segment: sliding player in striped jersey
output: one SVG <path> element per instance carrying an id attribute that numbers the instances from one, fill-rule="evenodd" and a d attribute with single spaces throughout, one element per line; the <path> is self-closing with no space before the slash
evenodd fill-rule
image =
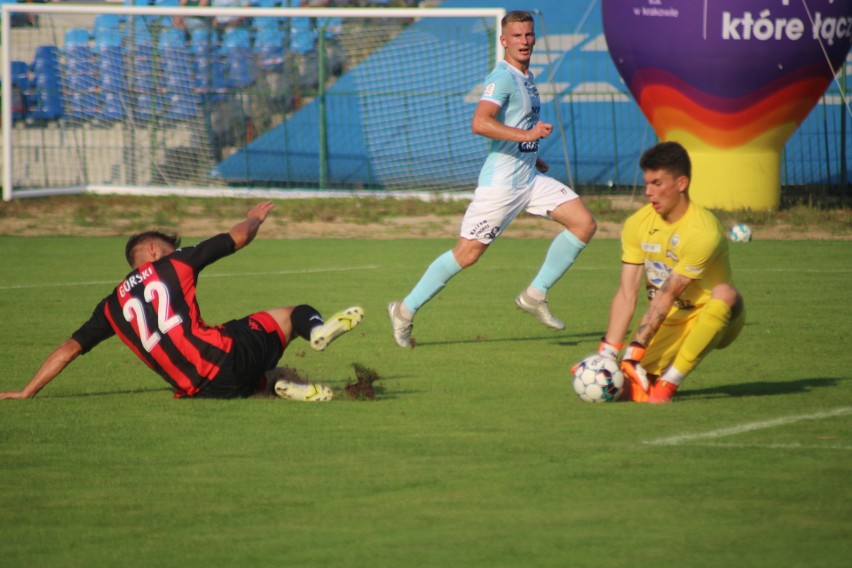
<path id="1" fill-rule="evenodd" d="M 196 298 L 196 287 L 199 274 L 206 266 L 243 248 L 251 242 L 273 205 L 270 201 L 252 206 L 244 220 L 230 230 L 188 248 L 179 248 L 180 238 L 155 231 L 144 232 L 130 238 L 124 251 L 132 270 L 95 309 L 91 317 L 47 358 L 23 390 L 0 393 L 0 398 L 32 398 L 78 356 L 86 353 L 107 338 L 116 335 L 147 365 L 173 387 L 175 397 L 235 398 L 252 396 L 263 388 L 266 372 L 273 370 L 288 344 L 297 336 L 309 340 L 312 348 L 321 351 L 332 341 L 358 324 L 364 313 L 360 307 L 352 307 L 335 314 L 327 323 L 315 308 L 305 305 L 273 308 L 219 325 L 209 325 L 203 320 Z M 289 398 L 300 398 L 299 385 L 293 385 L 279 393 Z M 332 393 L 326 388 L 315 390 L 314 399 L 330 399 Z"/>

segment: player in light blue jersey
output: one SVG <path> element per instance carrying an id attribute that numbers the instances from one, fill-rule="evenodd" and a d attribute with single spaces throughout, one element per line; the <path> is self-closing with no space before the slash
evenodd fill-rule
<path id="1" fill-rule="evenodd" d="M 529 67 L 535 41 L 534 23 L 531 14 L 514 10 L 503 17 L 500 41 L 505 50 L 504 58 L 486 79 L 483 94 L 472 118 L 472 132 L 491 139 L 490 150 L 480 174 L 474 197 L 461 223 L 460 237 L 455 246 L 435 259 L 412 290 L 404 299 L 391 302 L 388 306 L 395 342 L 402 347 L 414 347 L 411 336 L 414 316 L 420 308 L 440 291 L 453 276 L 475 263 L 516 216 L 523 211 L 555 220 L 566 228 L 552 242 L 539 272 L 528 287 L 517 296 L 515 303 L 522 310 L 533 315 L 546 326 L 558 330 L 564 329 L 565 324 L 551 313 L 546 299 L 548 290 L 563 276 L 595 233 L 597 226 L 594 218 L 574 191 L 556 180 L 546 176 L 547 165 L 537 157 L 539 141 L 552 133 L 552 125 L 539 120 L 540 98 Z"/>

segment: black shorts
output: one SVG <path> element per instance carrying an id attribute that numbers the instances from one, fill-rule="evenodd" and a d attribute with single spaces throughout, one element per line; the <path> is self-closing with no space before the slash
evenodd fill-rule
<path id="1" fill-rule="evenodd" d="M 224 329 L 233 339 L 233 349 L 217 376 L 196 394 L 192 398 L 245 398 L 253 395 L 262 388 L 266 371 L 276 367 L 286 347 L 286 337 L 278 324 L 272 316 L 265 312 L 259 312 L 238 320 L 233 320 L 224 324 Z"/>

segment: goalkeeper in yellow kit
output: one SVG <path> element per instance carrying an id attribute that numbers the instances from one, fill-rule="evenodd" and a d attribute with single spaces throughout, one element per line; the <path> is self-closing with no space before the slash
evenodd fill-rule
<path id="1" fill-rule="evenodd" d="M 733 287 L 726 234 L 714 213 L 690 201 L 688 192 L 691 174 L 691 163 L 687 151 L 677 142 L 663 142 L 647 150 L 640 159 L 648 203 L 628 218 L 622 230 L 622 268 L 619 287 L 612 300 L 607 330 L 598 353 L 616 359 L 622 347 L 636 308 L 640 287 L 644 278 L 650 304 L 637 327 L 623 356 L 621 367 L 629 383 L 628 397 L 635 402 L 668 403 L 684 379 L 711 350 L 727 347 L 739 334 L 746 320 L 742 295 Z"/>

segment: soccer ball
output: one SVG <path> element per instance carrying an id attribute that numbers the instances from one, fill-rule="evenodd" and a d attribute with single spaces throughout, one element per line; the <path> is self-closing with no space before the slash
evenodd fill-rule
<path id="1" fill-rule="evenodd" d="M 749 226 L 745 224 L 735 224 L 730 230 L 729 236 L 732 242 L 748 242 L 752 240 L 752 232 Z"/>
<path id="2" fill-rule="evenodd" d="M 624 377 L 616 360 L 596 354 L 592 354 L 584 359 L 574 367 L 573 382 L 573 388 L 582 401 L 595 403 L 616 401 L 624 390 Z"/>

